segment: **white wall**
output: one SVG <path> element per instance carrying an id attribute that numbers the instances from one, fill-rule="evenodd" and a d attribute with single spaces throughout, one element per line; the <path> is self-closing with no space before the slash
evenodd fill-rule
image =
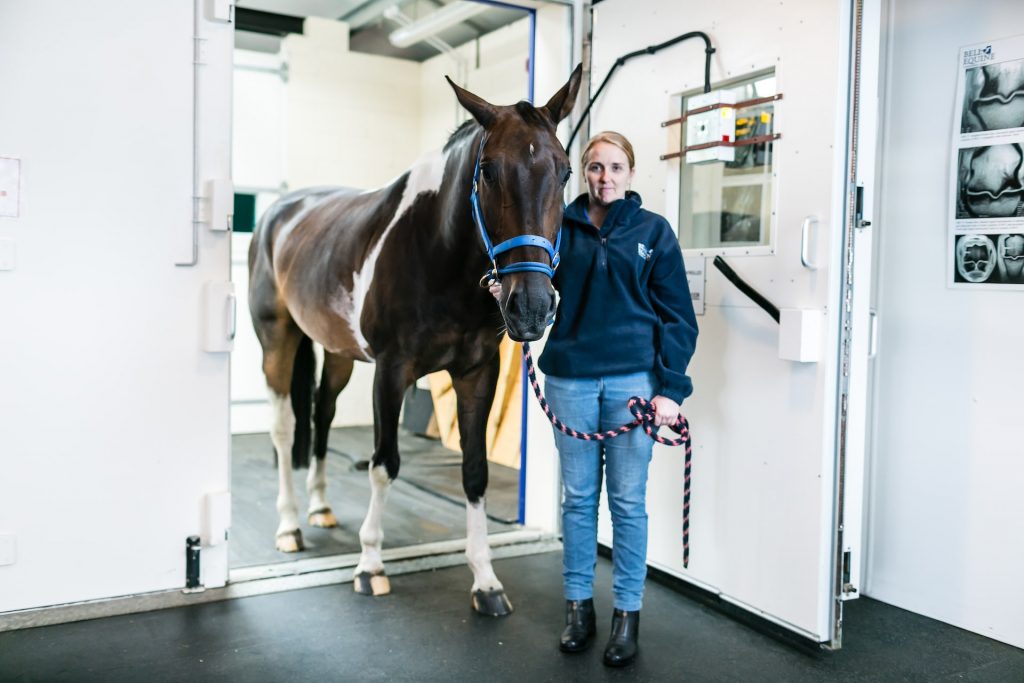
<path id="1" fill-rule="evenodd" d="M 420 89 L 420 130 L 421 150 L 426 151 L 441 147 L 457 125 L 468 118 L 469 114 L 459 105 L 443 76 L 448 75 L 452 80 L 493 104 L 506 105 L 528 99 L 528 68 L 527 49 L 529 38 L 529 18 L 524 18 L 486 35 L 479 39 L 479 64 L 477 60 L 477 41 L 471 41 L 456 49 L 456 53 L 464 60 L 467 67 L 467 79 L 465 83 L 458 81 L 456 60 L 445 53 L 422 62 Z"/>
<path id="2" fill-rule="evenodd" d="M 283 76 L 286 72 L 281 55 L 235 49 L 234 54 L 232 165 L 232 177 L 237 190 L 278 190 L 286 180 L 286 110 L 287 82 Z"/>
<path id="3" fill-rule="evenodd" d="M 406 170 L 416 158 L 419 147 L 419 99 L 420 65 L 414 62 L 348 51 L 348 26 L 341 22 L 310 18 L 305 21 L 305 34 L 291 34 L 284 40 L 283 53 L 289 65 L 289 81 L 287 91 L 287 177 L 290 187 L 298 188 L 320 185 L 341 185 L 367 189 L 381 187 Z"/>
<path id="4" fill-rule="evenodd" d="M 0 32 L 0 63 L 18 66 L 0 70 L 0 155 L 22 159 L 21 217 L 0 219 L 0 237 L 17 243 L 17 268 L 0 276 L 0 518 L 0 533 L 15 536 L 16 562 L 0 567 L 0 612 L 184 586 L 185 536 L 201 533 L 203 495 L 229 487 L 228 356 L 200 350 L 203 283 L 228 280 L 229 235 L 200 228 L 199 261 L 195 267 L 175 267 L 174 261 L 192 256 L 192 152 L 193 14 L 191 3 L 112 0 L 102 3 L 4 3 Z M 200 32 L 207 38 L 201 90 L 200 171 L 202 177 L 227 177 L 230 157 L 230 26 L 201 23 Z M 226 545 L 202 552 L 205 584 L 222 584 L 227 576 Z"/>
<path id="5" fill-rule="evenodd" d="M 1019 365 L 1024 334 L 1024 296 L 1021 292 L 952 290 L 945 288 L 950 156 L 958 50 L 962 46 L 1024 32 L 1024 4 L 1007 0 L 937 3 L 924 0 L 893 0 L 889 30 L 890 72 L 886 98 L 882 201 L 879 233 L 879 348 L 875 373 L 875 439 L 872 463 L 867 594 L 879 599 L 1024 648 L 1024 593 L 1020 585 L 1024 556 L 1024 447 L 1017 433 L 1021 410 Z"/>

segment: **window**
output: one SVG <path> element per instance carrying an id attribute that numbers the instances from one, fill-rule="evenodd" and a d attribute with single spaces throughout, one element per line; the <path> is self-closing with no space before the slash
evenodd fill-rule
<path id="1" fill-rule="evenodd" d="M 742 249 L 741 253 L 750 253 L 751 248 L 770 247 L 772 242 L 773 194 L 773 142 L 767 141 L 734 147 L 735 159 L 730 162 L 713 161 L 696 164 L 682 162 L 680 170 L 679 240 L 684 249 L 720 251 Z M 774 134 L 774 100 L 736 108 L 736 142 Z M 767 73 L 721 88 L 734 94 L 737 103 L 776 95 L 776 81 L 774 73 Z M 680 95 L 681 115 L 686 112 L 688 99 L 696 92 Z"/>

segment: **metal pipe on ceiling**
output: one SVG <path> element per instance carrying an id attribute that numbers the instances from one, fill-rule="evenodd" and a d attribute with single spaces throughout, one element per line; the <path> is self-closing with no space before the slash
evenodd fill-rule
<path id="1" fill-rule="evenodd" d="M 385 11 L 391 7 L 400 4 L 403 0 L 367 0 L 341 16 L 339 20 L 348 24 L 350 29 L 354 31 L 382 17 Z"/>
<path id="2" fill-rule="evenodd" d="M 488 7 L 484 4 L 457 0 L 407 26 L 395 30 L 389 36 L 389 40 L 394 47 L 405 48 L 436 35 L 446 29 L 463 22 L 483 12 L 487 11 Z"/>

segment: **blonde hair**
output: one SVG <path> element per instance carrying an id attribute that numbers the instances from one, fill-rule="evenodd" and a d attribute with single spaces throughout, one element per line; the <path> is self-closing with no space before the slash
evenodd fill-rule
<path id="1" fill-rule="evenodd" d="M 626 154 L 629 164 L 630 171 L 634 169 L 635 161 L 633 147 L 627 138 L 621 134 L 613 131 L 604 131 L 593 136 L 588 142 L 584 150 L 581 158 L 582 166 L 585 170 L 592 148 L 599 143 L 606 143 L 611 144 L 619 148 Z"/>

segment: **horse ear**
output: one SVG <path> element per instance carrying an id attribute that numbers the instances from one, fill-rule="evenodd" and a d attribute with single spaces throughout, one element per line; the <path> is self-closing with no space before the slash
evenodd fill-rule
<path id="1" fill-rule="evenodd" d="M 567 116 L 573 109 L 581 82 L 582 70 L 582 62 L 574 70 L 566 84 L 542 107 L 556 125 Z"/>
<path id="2" fill-rule="evenodd" d="M 497 110 L 495 106 L 474 94 L 462 88 L 456 84 L 446 75 L 446 79 L 454 91 L 457 98 L 460 103 L 474 118 L 478 123 L 486 129 L 492 125 L 497 115 Z"/>

